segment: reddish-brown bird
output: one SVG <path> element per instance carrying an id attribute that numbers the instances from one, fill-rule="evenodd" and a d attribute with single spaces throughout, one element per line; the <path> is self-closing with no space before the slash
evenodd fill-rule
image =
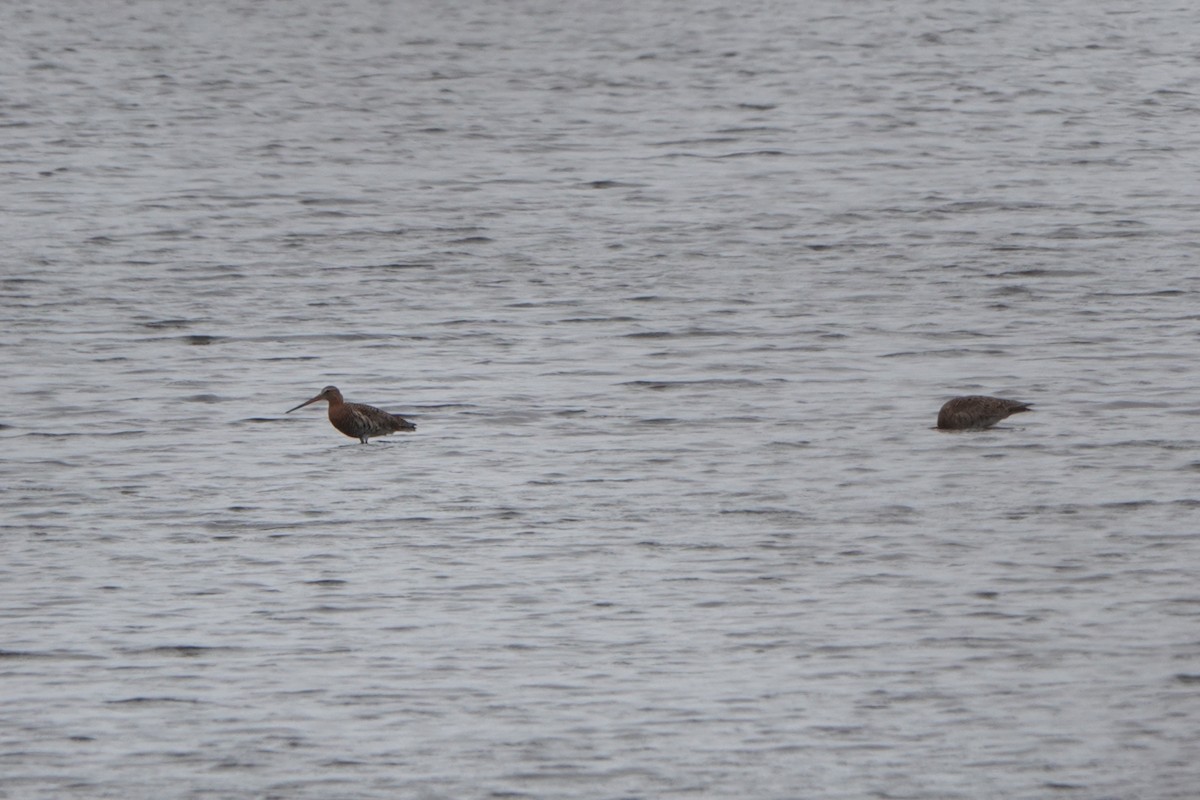
<path id="1" fill-rule="evenodd" d="M 345 402 L 339 389 L 334 386 L 327 386 L 318 395 L 284 413 L 289 413 L 320 400 L 328 400 L 328 418 L 336 429 L 347 436 L 359 439 L 361 443 L 366 444 L 369 437 L 383 436 L 399 431 L 415 431 L 416 425 L 398 416 L 369 405 Z"/>
<path id="2" fill-rule="evenodd" d="M 976 430 L 988 428 L 1013 414 L 1031 410 L 1031 403 L 989 396 L 961 396 L 947 401 L 940 409 L 937 420 L 938 429 L 961 430 Z"/>

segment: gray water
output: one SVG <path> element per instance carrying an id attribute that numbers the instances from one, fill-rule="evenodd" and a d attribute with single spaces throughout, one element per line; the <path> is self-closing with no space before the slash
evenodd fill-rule
<path id="1" fill-rule="evenodd" d="M 1200 461 L 1198 435 L 1200 75 L 1193 8 L 1165 2 L 682 2 L 177 2 L 65 2 L 0 4 L 3 452 L 0 468 L 0 798 L 1193 798 L 1200 775 Z M 360 444 L 330 427 L 321 404 L 282 414 L 328 385 L 417 422 L 418 432 Z M 967 392 L 1015 397 L 1036 407 L 983 433 L 933 431 L 940 403 Z"/>

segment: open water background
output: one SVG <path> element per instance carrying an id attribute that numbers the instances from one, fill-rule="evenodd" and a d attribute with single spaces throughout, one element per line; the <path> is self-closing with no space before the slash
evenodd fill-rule
<path id="1" fill-rule="evenodd" d="M 0 366 L 7 398 L 0 408 L 0 798 L 830 798 L 1193 798 L 1200 783 L 1200 439 L 1199 11 L 1185 3 L 900 1 L 328 2 L 17 1 L 0 4 Z M 418 432 L 361 445 L 334 432 L 318 406 L 282 414 L 327 384 L 416 421 Z M 939 404 L 961 392 L 1032 400 L 1037 409 L 981 434 L 932 431 Z"/>

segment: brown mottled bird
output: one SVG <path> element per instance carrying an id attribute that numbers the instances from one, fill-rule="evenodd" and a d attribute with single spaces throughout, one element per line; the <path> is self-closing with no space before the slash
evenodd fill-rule
<path id="1" fill-rule="evenodd" d="M 977 430 L 989 428 L 1012 414 L 1031 410 L 1030 403 L 995 397 L 974 395 L 953 398 L 943 405 L 938 413 L 937 425 L 938 429 L 959 430 Z"/>
<path id="2" fill-rule="evenodd" d="M 334 386 L 327 386 L 319 394 L 284 413 L 288 413 L 320 400 L 328 400 L 328 418 L 336 429 L 347 436 L 358 439 L 365 445 L 370 437 L 387 435 L 399 431 L 415 431 L 416 425 L 404 419 L 369 405 L 345 402 L 339 389 Z"/>

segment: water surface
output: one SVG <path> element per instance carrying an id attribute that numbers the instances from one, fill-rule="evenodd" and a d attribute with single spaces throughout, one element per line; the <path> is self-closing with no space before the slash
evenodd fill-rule
<path id="1" fill-rule="evenodd" d="M 0 667 L 6 703 L 0 733 L 0 796 L 16 798 L 988 798 L 1191 798 L 1200 684 L 1197 405 L 1197 72 L 1189 13 L 1174 5 L 987 3 L 460 2 L 222 3 L 206 9 L 140 1 L 0 7 L 0 132 L 3 142 L 0 369 L 7 375 L 0 469 Z M 419 431 L 362 445 L 333 431 L 318 406 L 282 413 L 332 382 L 348 396 L 412 418 Z M 933 431 L 942 401 L 968 392 L 1016 397 L 1037 408 L 984 433 Z"/>

